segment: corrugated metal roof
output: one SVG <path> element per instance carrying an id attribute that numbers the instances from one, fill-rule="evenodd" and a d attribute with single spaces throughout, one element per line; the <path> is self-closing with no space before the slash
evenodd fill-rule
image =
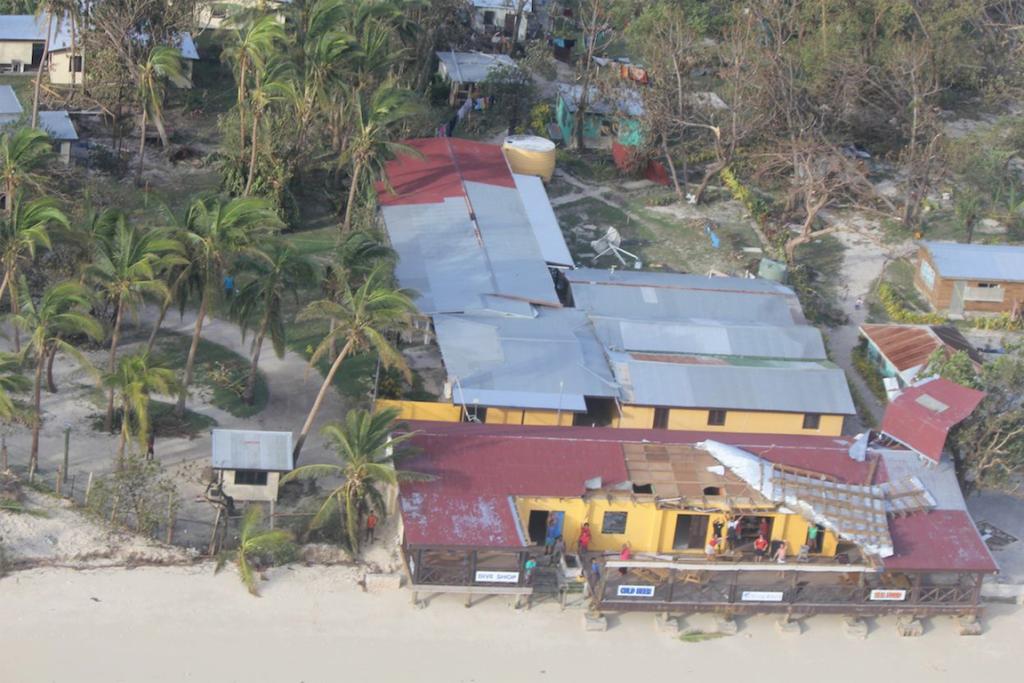
<path id="1" fill-rule="evenodd" d="M 61 141 L 71 141 L 78 140 L 78 136 L 77 131 L 67 111 L 39 111 L 39 123 L 41 128 L 45 130 L 54 140 Z"/>
<path id="2" fill-rule="evenodd" d="M 894 542 L 895 554 L 883 560 L 884 568 L 891 570 L 998 572 L 998 567 L 969 514 L 965 511 L 947 510 L 936 510 L 928 512 L 890 518 L 890 532 Z"/>
<path id="3" fill-rule="evenodd" d="M 936 242 L 926 241 L 921 243 L 930 253 L 937 270 L 942 277 L 948 279 L 967 279 L 985 281 L 997 281 L 1024 282 L 1024 246 L 1008 245 L 964 244 L 950 242 Z"/>
<path id="4" fill-rule="evenodd" d="M 483 9 L 506 9 L 514 11 L 517 9 L 518 0 L 472 0 L 473 7 Z M 532 0 L 527 0 L 524 6 L 524 12 L 528 13 L 532 12 Z"/>
<path id="5" fill-rule="evenodd" d="M 292 452 L 292 433 L 263 431 L 216 429 L 212 431 L 212 466 L 216 469 L 238 469 L 268 471 L 289 471 L 293 469 Z"/>
<path id="6" fill-rule="evenodd" d="M 476 52 L 437 51 L 436 54 L 440 62 L 440 69 L 442 74 L 452 81 L 460 83 L 478 83 L 484 81 L 491 71 L 500 67 L 516 67 L 515 61 L 507 55 Z"/>
<path id="7" fill-rule="evenodd" d="M 527 216 L 544 259 L 550 265 L 572 267 L 573 261 L 543 183 L 539 177 L 519 174 L 512 174 L 522 202 L 525 207 Z"/>
<path id="8" fill-rule="evenodd" d="M 630 117 L 642 117 L 645 111 L 641 95 L 636 89 L 627 87 L 616 88 L 612 93 L 604 94 L 598 91 L 597 87 L 591 86 L 589 90 L 587 113 L 606 115 L 619 114 Z M 575 112 L 583 90 L 581 84 L 567 84 L 561 83 L 557 85 L 558 95 L 565 103 L 569 111 Z"/>
<path id="9" fill-rule="evenodd" d="M 823 360 L 827 358 L 820 331 L 808 325 L 747 325 L 711 322 L 652 322 L 593 317 L 592 321 L 601 342 L 611 350 L 624 351 L 774 358 L 809 360 Z"/>
<path id="10" fill-rule="evenodd" d="M 949 430 L 970 415 L 985 397 L 985 393 L 959 385 L 943 378 L 931 378 L 906 389 L 886 407 L 881 428 L 882 432 L 917 452 L 937 462 L 941 457 Z"/>
<path id="11" fill-rule="evenodd" d="M 6 15 L 0 16 L 0 41 L 45 41 L 45 27 L 42 20 L 33 15 Z"/>
<path id="12" fill-rule="evenodd" d="M 921 367 L 927 363 L 932 353 L 937 349 L 944 346 L 952 353 L 963 350 L 976 364 L 983 361 L 978 353 L 955 327 L 945 326 L 879 324 L 865 324 L 860 327 L 861 333 L 872 343 L 892 366 L 902 374 L 906 371 Z"/>
<path id="13" fill-rule="evenodd" d="M 651 406 L 731 409 L 853 415 L 855 411 L 843 371 L 828 363 L 800 361 L 767 361 L 754 364 L 719 359 L 711 363 L 707 357 L 677 356 L 670 358 L 611 352 L 610 357 L 613 371 L 623 390 L 623 400 L 627 403 Z"/>
<path id="14" fill-rule="evenodd" d="M 453 389 L 455 403 L 554 409 L 585 411 L 583 396 L 617 397 L 618 389 L 599 345 L 582 312 L 569 309 L 539 309 L 537 318 L 481 314 L 435 315 L 434 320 L 436 336 Z"/>
<path id="15" fill-rule="evenodd" d="M 0 115 L 5 115 L 17 117 L 23 113 L 23 108 L 12 86 L 8 85 L 0 85 Z"/>

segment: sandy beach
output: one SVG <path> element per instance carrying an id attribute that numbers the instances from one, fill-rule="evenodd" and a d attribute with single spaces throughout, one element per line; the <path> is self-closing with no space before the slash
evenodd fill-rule
<path id="1" fill-rule="evenodd" d="M 695 674 L 711 681 L 733 665 L 758 681 L 850 681 L 879 680 L 929 681 L 1010 680 L 1019 675 L 1018 643 L 1024 628 L 1024 611 L 1012 605 L 990 605 L 986 611 L 984 636 L 958 637 L 950 619 L 932 619 L 923 638 L 898 638 L 891 618 L 874 623 L 866 642 L 843 636 L 837 616 L 808 619 L 800 636 L 778 634 L 770 617 L 743 620 L 738 635 L 697 643 L 684 643 L 654 629 L 654 616 L 634 614 L 612 619 L 607 633 L 584 633 L 580 612 L 546 605 L 515 612 L 504 600 L 486 599 L 467 610 L 455 597 L 438 596 L 424 609 L 413 608 L 407 590 L 368 594 L 353 583 L 352 569 L 324 567 L 276 569 L 263 587 L 263 598 L 249 597 L 231 570 L 215 576 L 207 564 L 194 566 L 87 570 L 41 569 L 18 572 L 0 580 L 0 680 L 11 683 L 46 681 L 120 682 L 205 681 L 274 681 L 278 683 L 353 680 L 441 682 L 541 681 L 658 679 L 683 680 Z"/>

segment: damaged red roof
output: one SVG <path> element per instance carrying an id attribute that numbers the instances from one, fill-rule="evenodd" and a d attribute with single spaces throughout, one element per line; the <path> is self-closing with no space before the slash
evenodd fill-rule
<path id="1" fill-rule="evenodd" d="M 970 415 L 985 396 L 984 392 L 968 388 L 942 378 L 936 378 L 921 382 L 907 389 L 886 408 L 881 431 L 917 452 L 939 462 L 949 430 Z"/>
<path id="2" fill-rule="evenodd" d="M 891 570 L 997 572 L 998 567 L 968 513 L 960 510 L 936 510 L 925 513 L 918 513 L 889 519 L 890 533 L 894 544 L 895 554 L 883 560 L 885 568 Z"/>
<path id="3" fill-rule="evenodd" d="M 500 146 L 456 138 L 424 138 L 403 141 L 403 144 L 419 152 L 420 157 L 402 153 L 386 163 L 386 175 L 393 191 L 389 191 L 383 182 L 376 185 L 379 205 L 401 205 L 437 203 L 447 198 L 466 196 L 464 183 L 469 181 L 515 189 L 515 183 Z"/>

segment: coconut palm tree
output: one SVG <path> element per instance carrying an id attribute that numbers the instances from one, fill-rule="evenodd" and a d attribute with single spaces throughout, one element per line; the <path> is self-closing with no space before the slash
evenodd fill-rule
<path id="1" fill-rule="evenodd" d="M 170 294 L 160 275 L 165 269 L 184 262 L 182 245 L 163 230 L 145 231 L 129 224 L 124 213 L 109 215 L 109 228 L 97 234 L 95 259 L 86 269 L 86 279 L 101 291 L 105 299 L 114 306 L 114 315 L 107 372 L 113 373 L 116 367 L 118 346 L 125 314 L 136 311 L 138 305 L 147 294 L 165 300 Z M 104 421 L 104 428 L 109 431 L 112 426 L 114 410 L 114 389 L 109 390 L 107 410 Z"/>
<path id="2" fill-rule="evenodd" d="M 281 62 L 275 62 L 264 68 L 255 68 L 255 83 L 249 93 L 249 99 L 252 110 L 251 149 L 247 180 L 242 195 L 248 196 L 252 188 L 255 176 L 259 146 L 259 134 L 260 126 L 264 114 L 273 103 L 286 100 L 295 101 L 295 90 L 290 78 L 290 66 Z"/>
<path id="3" fill-rule="evenodd" d="M 343 361 L 353 353 L 371 348 L 378 356 L 384 366 L 397 368 L 410 378 L 411 373 L 402 355 L 386 337 L 386 333 L 407 328 L 415 308 L 408 294 L 392 286 L 388 269 L 382 265 L 372 272 L 360 286 L 353 290 L 347 282 L 340 282 L 336 300 L 324 299 L 310 303 L 297 317 L 298 321 L 319 320 L 334 324 L 315 349 L 309 361 L 311 367 L 329 354 L 336 341 L 342 342 L 343 346 L 328 370 L 294 447 L 293 461 L 297 462 L 302 448 L 336 374 Z"/>
<path id="4" fill-rule="evenodd" d="M 281 482 L 326 478 L 341 478 L 341 483 L 328 494 L 310 523 L 310 529 L 320 528 L 336 515 L 343 521 L 349 546 L 353 555 L 358 554 L 362 516 L 371 506 L 382 515 L 386 509 L 386 501 L 379 487 L 406 481 L 429 480 L 431 476 L 397 469 L 395 465 L 395 448 L 412 437 L 415 433 L 393 434 L 399 412 L 394 407 L 374 413 L 363 410 L 352 410 L 346 416 L 344 421 L 327 424 L 321 431 L 339 459 L 340 464 L 312 464 L 299 467 L 284 476 Z"/>
<path id="5" fill-rule="evenodd" d="M 45 26 L 45 32 L 42 55 L 34 83 L 32 110 L 30 124 L 33 128 L 37 127 L 42 74 L 48 67 L 50 44 L 51 37 L 55 37 L 55 33 L 59 30 L 59 19 L 54 21 L 54 3 L 48 0 L 41 0 L 36 7 L 36 19 Z"/>
<path id="6" fill-rule="evenodd" d="M 408 91 L 398 87 L 392 82 L 386 82 L 375 90 L 369 98 L 357 90 L 349 92 L 353 129 L 351 137 L 340 155 L 339 164 L 349 167 L 350 185 L 342 229 L 343 233 L 349 230 L 357 194 L 364 175 L 375 181 L 383 177 L 385 162 L 399 153 L 415 156 L 419 155 L 417 151 L 406 145 L 394 141 L 397 131 L 398 124 L 414 114 L 417 106 Z"/>
<path id="7" fill-rule="evenodd" d="M 14 198 L 9 202 L 10 213 L 0 220 L 0 264 L 4 269 L 4 276 L 0 286 L 0 301 L 5 292 L 9 291 L 11 312 L 19 311 L 19 291 L 16 284 L 19 280 L 21 268 L 34 260 L 37 247 L 51 248 L 50 229 L 55 226 L 67 227 L 69 223 L 65 214 L 59 209 L 56 201 L 49 198 L 38 199 L 30 202 L 21 202 L 19 198 Z M 16 353 L 21 351 L 19 329 L 14 329 L 14 344 Z"/>
<path id="8" fill-rule="evenodd" d="M 226 552 L 219 554 L 214 573 L 220 572 L 229 560 L 233 558 L 238 568 L 241 581 L 253 596 L 259 597 L 257 574 L 260 564 L 271 564 L 285 555 L 293 555 L 294 543 L 292 534 L 286 530 L 266 530 L 261 528 L 262 520 L 262 508 L 258 505 L 250 505 L 246 510 L 241 523 L 239 546 L 234 552 Z"/>
<path id="9" fill-rule="evenodd" d="M 10 420 L 18 414 L 18 410 L 9 394 L 22 392 L 30 389 L 31 383 L 22 373 L 22 362 L 20 357 L 16 354 L 0 352 L 0 419 Z"/>
<path id="10" fill-rule="evenodd" d="M 222 52 L 222 59 L 231 62 L 234 68 L 237 87 L 236 104 L 239 116 L 239 153 L 243 155 L 246 147 L 246 122 L 244 114 L 249 80 L 252 71 L 263 67 L 268 59 L 277 51 L 279 45 L 285 42 L 286 37 L 284 29 L 273 13 L 256 16 L 246 13 L 241 13 L 231 18 L 232 29 L 227 43 Z"/>
<path id="11" fill-rule="evenodd" d="M 150 428 L 149 407 L 151 394 L 171 395 L 177 391 L 179 383 L 174 370 L 154 363 L 146 353 L 136 353 L 121 358 L 114 370 L 103 376 L 102 383 L 117 399 L 121 414 L 121 424 L 118 454 L 119 459 L 124 456 L 126 445 L 131 440 L 133 425 L 140 449 L 146 446 Z"/>
<path id="12" fill-rule="evenodd" d="M 19 128 L 12 131 L 4 131 L 0 137 L 0 179 L 6 199 L 6 213 L 11 213 L 14 198 L 21 187 L 28 185 L 38 190 L 42 186 L 41 177 L 35 172 L 46 164 L 52 156 L 52 147 L 48 134 L 41 130 L 30 128 Z"/>
<path id="13" fill-rule="evenodd" d="M 44 293 L 37 304 L 29 294 L 27 284 L 23 276 L 17 285 L 22 291 L 20 310 L 8 316 L 16 327 L 26 332 L 28 338 L 24 353 L 35 365 L 33 392 L 32 437 L 30 455 L 30 471 L 34 472 L 38 464 L 39 439 L 42 423 L 41 396 L 44 369 L 48 356 L 55 349 L 72 357 L 85 369 L 91 371 L 92 367 L 88 360 L 75 345 L 66 341 L 70 336 L 83 335 L 97 341 L 103 337 L 103 329 L 99 322 L 89 313 L 93 300 L 87 288 L 75 281 L 65 281 L 51 285 Z"/>
<path id="14" fill-rule="evenodd" d="M 136 75 L 136 82 L 141 105 L 140 144 L 137 180 L 141 181 L 143 171 L 147 124 L 147 120 L 151 117 L 157 130 L 164 148 L 168 147 L 169 141 L 163 122 L 162 108 L 164 96 L 165 84 L 168 80 L 179 87 L 186 87 L 189 82 L 183 71 L 181 54 L 178 49 L 167 46 L 155 46 L 150 51 L 145 61 L 138 65 Z"/>
<path id="15" fill-rule="evenodd" d="M 281 227 L 282 223 L 267 201 L 259 198 L 236 198 L 229 200 L 208 196 L 194 200 L 185 217 L 179 236 L 185 248 L 187 264 L 180 278 L 193 288 L 193 294 L 199 302 L 192 340 L 186 362 L 184 377 L 176 411 L 179 417 L 183 415 L 189 387 L 193 378 L 194 363 L 204 321 L 211 303 L 225 275 L 238 256 L 255 256 L 259 254 L 258 246 Z"/>
<path id="16" fill-rule="evenodd" d="M 318 270 L 311 260 L 299 254 L 286 244 L 273 244 L 265 250 L 265 255 L 245 261 L 241 266 L 251 278 L 240 287 L 231 307 L 232 313 L 241 326 L 243 338 L 249 329 L 256 331 L 252 346 L 251 367 L 242 399 L 249 404 L 253 404 L 260 355 L 264 340 L 269 334 L 275 354 L 280 358 L 284 357 L 286 338 L 284 300 L 289 293 L 296 297 L 301 288 L 311 286 L 317 279 Z"/>

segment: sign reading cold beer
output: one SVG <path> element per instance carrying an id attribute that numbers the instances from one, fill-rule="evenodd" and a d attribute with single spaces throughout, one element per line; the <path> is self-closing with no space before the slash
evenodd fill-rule
<path id="1" fill-rule="evenodd" d="M 653 597 L 655 590 L 654 586 L 634 585 L 620 585 L 617 589 L 617 597 Z"/>

